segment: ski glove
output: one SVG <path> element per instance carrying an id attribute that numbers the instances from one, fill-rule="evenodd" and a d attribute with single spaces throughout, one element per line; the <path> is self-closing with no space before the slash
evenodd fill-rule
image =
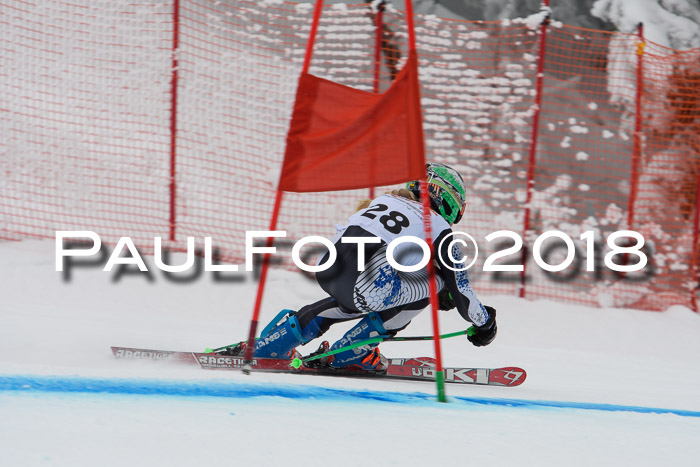
<path id="1" fill-rule="evenodd" d="M 495 339 L 497 331 L 496 316 L 496 310 L 492 307 L 488 306 L 484 306 L 489 316 L 487 322 L 481 326 L 471 326 L 468 331 L 467 338 L 474 346 L 485 346 L 491 343 Z"/>
<path id="2" fill-rule="evenodd" d="M 439 293 L 438 295 L 439 309 L 445 311 L 452 310 L 456 306 L 454 301 L 448 289 L 448 287 L 444 287 Z"/>

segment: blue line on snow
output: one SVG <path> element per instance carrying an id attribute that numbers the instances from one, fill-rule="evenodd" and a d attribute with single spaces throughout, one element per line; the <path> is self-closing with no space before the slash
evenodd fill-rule
<path id="1" fill-rule="evenodd" d="M 278 397 L 293 399 L 358 400 L 369 400 L 405 404 L 435 402 L 432 394 L 339 389 L 310 386 L 275 385 L 234 381 L 181 381 L 134 379 L 103 379 L 78 377 L 5 375 L 0 377 L 0 391 L 29 391 L 75 393 L 94 393 L 175 396 L 197 396 L 237 398 Z M 629 412 L 649 414 L 672 414 L 688 417 L 700 417 L 700 412 L 685 410 L 593 403 L 471 397 L 463 397 L 457 396 L 450 399 L 460 405 L 501 406 L 523 408 L 555 408 L 592 410 L 612 412 Z"/>

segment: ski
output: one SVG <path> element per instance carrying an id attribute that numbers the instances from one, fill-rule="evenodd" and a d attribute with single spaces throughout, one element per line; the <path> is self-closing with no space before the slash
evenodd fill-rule
<path id="1" fill-rule="evenodd" d="M 443 368 L 446 383 L 485 385 L 500 386 L 517 386 L 525 382 L 526 372 L 522 368 L 516 367 L 486 368 L 448 368 Z M 389 358 L 386 376 L 395 379 L 428 380 L 435 381 L 435 359 L 428 357 L 421 358 Z"/>
<path id="2" fill-rule="evenodd" d="M 347 370 L 327 368 L 311 368 L 303 366 L 297 369 L 290 367 L 291 360 L 263 358 L 254 358 L 250 365 L 250 369 L 263 372 L 273 372 L 335 376 L 427 381 L 435 382 L 435 359 L 428 357 L 420 358 L 387 358 L 388 365 L 385 371 L 375 372 L 360 370 Z M 111 347 L 114 357 L 118 359 L 159 361 L 196 366 L 204 369 L 227 370 L 242 370 L 245 364 L 243 357 L 226 356 L 214 353 L 204 353 L 145 349 L 139 348 Z M 490 368 L 443 368 L 446 383 L 512 387 L 521 385 L 526 377 L 526 372 L 522 368 L 514 367 Z"/>

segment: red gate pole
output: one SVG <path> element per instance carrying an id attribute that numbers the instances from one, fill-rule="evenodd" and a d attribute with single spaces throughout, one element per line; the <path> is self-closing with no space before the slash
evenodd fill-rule
<path id="1" fill-rule="evenodd" d="M 700 278 L 698 276 L 698 263 L 700 259 L 698 256 L 699 252 L 698 244 L 700 231 L 699 233 L 700 225 L 700 170 L 698 173 L 696 180 L 696 190 L 695 209 L 693 221 L 693 232 L 692 237 L 693 245 L 692 249 L 693 255 L 691 261 L 691 282 L 695 285 L 691 290 L 691 302 L 692 308 L 695 312 L 699 312 L 696 296 L 696 290 L 698 287 L 698 282 Z"/>
<path id="2" fill-rule="evenodd" d="M 642 149 L 642 125 L 643 121 L 642 108 L 643 84 L 643 53 L 645 45 L 643 33 L 643 23 L 638 23 L 638 36 L 640 41 L 637 44 L 637 67 L 636 80 L 635 103 L 635 119 L 633 140 L 634 142 L 632 164 L 630 178 L 630 192 L 628 202 L 627 229 L 631 230 L 635 219 L 635 211 L 634 207 L 638 194 L 638 175 Z M 626 252 L 622 257 L 622 264 L 627 265 L 629 260 L 629 256 Z M 620 278 L 625 277 L 626 272 L 620 272 Z"/>
<path id="3" fill-rule="evenodd" d="M 177 96 L 178 74 L 178 58 L 179 36 L 179 0 L 174 0 L 173 7 L 173 39 L 171 87 L 171 103 L 170 126 L 170 196 L 169 237 L 170 241 L 175 241 L 176 229 L 176 149 L 177 117 Z"/>
<path id="4" fill-rule="evenodd" d="M 383 1 L 377 6 L 378 10 L 375 19 L 376 34 L 375 43 L 375 57 L 373 83 L 373 89 L 374 93 L 379 93 L 380 83 L 381 58 L 382 48 L 383 26 L 383 14 L 385 6 L 385 2 Z"/>
<path id="5" fill-rule="evenodd" d="M 426 267 L 428 276 L 433 334 L 436 364 L 435 370 L 438 402 L 447 402 L 445 391 L 445 385 L 442 361 L 441 346 L 439 327 L 437 290 L 433 260 L 435 253 L 431 246 L 431 258 Z M 424 229 L 425 240 L 428 245 L 432 245 L 431 218 L 431 213 L 429 193 L 427 181 L 427 174 L 423 174 L 420 185 L 421 197 L 423 207 Z M 412 0 L 405 0 L 406 15 L 409 38 L 409 54 L 416 54 L 416 45 Z M 419 119 L 420 125 L 419 132 L 423 135 L 422 123 Z M 423 142 L 422 152 L 425 153 L 423 136 L 421 139 Z M 420 111 L 420 96 L 418 96 L 418 103 Z"/>
<path id="6" fill-rule="evenodd" d="M 373 93 L 379 93 L 380 87 L 381 56 L 382 50 L 383 24 L 383 14 L 385 6 L 385 1 L 383 0 L 377 5 L 377 12 L 375 16 L 376 37 L 375 40 L 375 49 L 373 85 Z M 374 187 L 369 187 L 369 197 L 374 200 L 375 192 Z"/>
<path id="7" fill-rule="evenodd" d="M 645 45 L 643 31 L 643 23 L 639 23 L 638 28 L 638 36 L 640 40 L 637 46 L 637 67 L 636 84 L 635 107 L 634 149 L 630 185 L 630 194 L 628 204 L 627 228 L 631 230 L 634 220 L 634 205 L 637 197 L 638 189 L 638 179 L 639 163 L 641 159 L 642 143 L 642 118 L 643 74 L 643 53 Z"/>
<path id="8" fill-rule="evenodd" d="M 546 45 L 547 29 L 549 22 L 549 12 L 543 21 L 540 28 L 539 54 L 537 66 L 535 102 L 529 159 L 526 187 L 526 196 L 523 233 L 524 245 L 522 251 L 522 261 L 523 269 L 521 273 L 521 284 L 519 294 L 521 298 L 525 298 L 526 270 L 528 253 L 527 240 L 527 234 L 530 228 L 531 209 L 530 208 L 534 186 L 534 177 L 539 129 L 540 116 L 542 104 L 542 95 L 543 79 Z M 549 7 L 549 0 L 543 0 L 543 7 Z"/>
<path id="9" fill-rule="evenodd" d="M 244 362 L 248 363 L 252 361 L 255 344 L 255 340 L 266 280 L 269 267 L 270 253 L 265 253 L 261 267 L 261 273 L 258 285 L 252 318 L 251 319 L 247 344 L 244 356 Z M 310 34 L 307 44 L 306 53 L 302 73 L 307 73 L 309 69 L 316 35 L 323 5 L 323 0 L 317 0 L 315 6 Z M 283 173 L 280 173 L 280 177 L 278 181 L 275 202 L 270 222 L 269 231 L 274 231 L 277 226 L 278 218 L 282 200 L 282 192 L 279 188 Z M 268 237 L 266 247 L 271 247 L 273 243 L 273 237 Z M 248 373 L 250 369 L 244 366 L 244 372 Z"/>

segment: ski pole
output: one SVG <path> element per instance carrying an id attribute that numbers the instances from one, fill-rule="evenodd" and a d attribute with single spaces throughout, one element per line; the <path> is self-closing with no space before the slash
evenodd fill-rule
<path id="1" fill-rule="evenodd" d="M 433 336 L 410 336 L 408 337 L 387 337 L 385 338 L 379 337 L 367 339 L 362 341 L 321 354 L 308 357 L 302 359 L 296 358 L 292 361 L 291 365 L 295 368 L 299 368 L 301 364 L 310 361 L 332 355 L 347 350 L 365 345 L 387 341 L 410 341 L 433 340 Z M 475 331 L 473 326 L 466 330 L 445 334 L 440 336 L 441 339 L 449 338 L 461 335 L 472 335 Z M 204 353 L 213 353 L 235 347 L 238 343 L 215 348 L 206 348 Z"/>
<path id="2" fill-rule="evenodd" d="M 410 337 L 377 337 L 364 340 L 351 344 L 347 346 L 332 350 L 324 353 L 303 358 L 294 358 L 290 364 L 290 366 L 297 369 L 304 363 L 332 355 L 361 346 L 389 341 L 410 341 L 433 340 L 433 336 L 412 336 Z M 449 338 L 462 335 L 472 335 L 475 331 L 473 326 L 466 330 L 440 335 L 440 339 Z"/>

